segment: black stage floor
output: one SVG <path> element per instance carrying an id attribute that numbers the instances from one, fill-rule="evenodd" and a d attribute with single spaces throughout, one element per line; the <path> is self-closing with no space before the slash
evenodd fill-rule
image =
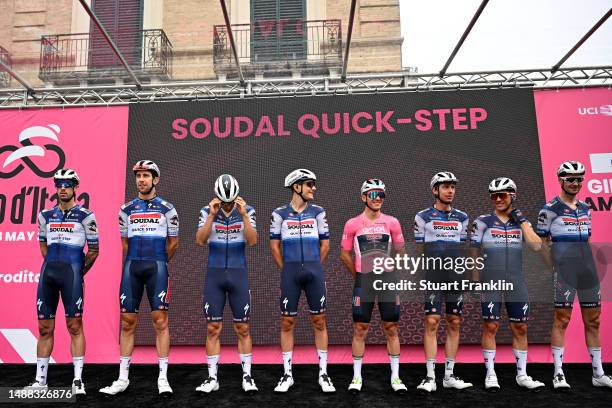
<path id="1" fill-rule="evenodd" d="M 515 408 L 612 407 L 612 389 L 597 389 L 590 384 L 591 368 L 589 364 L 564 364 L 564 371 L 572 389 L 567 392 L 555 392 L 551 386 L 553 364 L 528 364 L 528 374 L 545 383 L 547 387 L 536 393 L 519 389 L 514 380 L 516 370 L 514 364 L 496 364 L 496 370 L 502 390 L 496 393 L 485 392 L 483 384 L 485 372 L 484 364 L 458 364 L 455 368 L 455 374 L 475 384 L 473 388 L 460 391 L 443 389 L 441 382 L 443 371 L 442 365 L 437 366 L 438 390 L 430 395 L 423 395 L 415 389 L 425 372 L 424 364 L 401 364 L 400 374 L 409 391 L 403 396 L 393 395 L 389 383 L 389 365 L 364 365 L 362 372 L 364 383 L 362 392 L 354 397 L 346 391 L 352 376 L 352 365 L 330 365 L 328 371 L 337 389 L 336 394 L 322 394 L 317 383 L 318 367 L 314 365 L 294 365 L 293 372 L 296 383 L 287 394 L 278 395 L 272 392 L 281 374 L 282 365 L 253 365 L 252 374 L 261 392 L 253 396 L 246 396 L 241 389 L 241 370 L 239 365 L 221 365 L 219 370 L 220 390 L 204 397 L 196 393 L 195 389 L 202 381 L 206 368 L 201 365 L 171 365 L 167 374 L 175 394 L 167 399 L 157 396 L 157 380 L 158 369 L 156 365 L 132 365 L 130 369 L 130 386 L 125 392 L 115 397 L 107 397 L 99 393 L 98 389 L 111 383 L 117 378 L 118 365 L 89 364 L 85 366 L 83 377 L 87 388 L 87 395 L 78 399 L 77 407 L 112 407 L 116 408 L 155 407 L 187 407 L 196 406 L 221 408 L 226 407 L 335 407 L 465 407 L 484 408 L 498 406 L 511 406 Z M 21 387 L 32 381 L 35 374 L 35 365 L 22 365 L 0 364 L 0 387 Z M 49 371 L 49 387 L 70 386 L 72 378 L 72 365 L 52 365 Z M 0 404 L 0 406 L 58 406 L 71 404 L 50 404 L 46 403 L 20 404 Z M 612 373 L 612 363 L 605 366 L 607 373 Z"/>

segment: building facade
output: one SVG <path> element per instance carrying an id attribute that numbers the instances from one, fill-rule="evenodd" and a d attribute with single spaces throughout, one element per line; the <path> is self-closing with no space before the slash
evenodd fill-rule
<path id="1" fill-rule="evenodd" d="M 171 80 L 220 80 L 237 78 L 237 71 L 220 2 L 216 0 L 87 0 L 89 4 L 117 45 L 126 61 L 142 82 L 161 82 Z M 351 0 L 226 0 L 238 57 L 244 76 L 248 78 L 295 77 L 318 75 L 340 75 L 348 30 Z M 36 86 L 88 85 L 129 82 L 130 78 L 100 32 L 93 24 L 78 0 L 0 0 L 0 47 L 0 56 L 29 82 Z M 401 44 L 399 0 L 357 0 L 348 69 L 348 73 L 371 73 L 399 71 L 401 67 Z"/>

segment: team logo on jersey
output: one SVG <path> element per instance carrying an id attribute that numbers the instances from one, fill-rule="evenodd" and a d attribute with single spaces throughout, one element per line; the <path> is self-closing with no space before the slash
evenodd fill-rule
<path id="1" fill-rule="evenodd" d="M 441 230 L 458 231 L 459 229 L 459 223 L 457 222 L 452 221 L 448 222 L 440 221 L 433 221 L 433 229 L 436 230 Z"/>
<path id="2" fill-rule="evenodd" d="M 49 232 L 52 233 L 70 233 L 70 234 L 74 233 L 74 230 L 75 224 L 71 223 L 50 223 L 49 226 Z"/>
<path id="3" fill-rule="evenodd" d="M 315 221 L 313 220 L 305 220 L 303 221 L 288 221 L 287 223 L 287 227 L 289 230 L 296 229 L 314 229 Z"/>
<path id="4" fill-rule="evenodd" d="M 160 224 L 161 214 L 157 213 L 142 213 L 140 214 L 130 214 L 130 224 Z"/>
<path id="5" fill-rule="evenodd" d="M 96 222 L 92 220 L 88 225 L 88 230 L 91 232 L 96 233 L 98 229 L 97 227 L 97 223 Z"/>
<path id="6" fill-rule="evenodd" d="M 176 215 L 174 215 L 170 220 L 170 224 L 174 226 L 178 226 L 179 222 L 178 216 Z"/>

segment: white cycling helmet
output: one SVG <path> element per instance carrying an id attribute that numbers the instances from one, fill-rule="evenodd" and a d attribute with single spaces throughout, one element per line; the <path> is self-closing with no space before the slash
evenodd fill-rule
<path id="1" fill-rule="evenodd" d="M 516 185 L 512 179 L 505 177 L 498 177 L 491 181 L 488 187 L 489 193 L 504 192 L 511 192 L 516 193 Z"/>
<path id="2" fill-rule="evenodd" d="M 364 194 L 371 190 L 380 190 L 385 191 L 386 189 L 384 182 L 380 179 L 372 178 L 365 181 L 364 182 L 361 187 L 361 194 Z"/>
<path id="3" fill-rule="evenodd" d="M 136 172 L 145 170 L 150 171 L 153 175 L 155 177 L 160 177 L 160 172 L 159 168 L 156 163 L 150 160 L 139 160 L 133 167 L 133 171 L 136 175 Z"/>
<path id="4" fill-rule="evenodd" d="M 446 171 L 442 171 L 437 173 L 432 177 L 430 184 L 430 188 L 432 188 L 432 189 L 437 185 L 443 183 L 456 183 L 459 181 L 458 180 L 454 174 L 450 172 Z"/>
<path id="5" fill-rule="evenodd" d="M 74 182 L 74 184 L 79 184 L 80 180 L 75 170 L 69 169 L 60 169 L 55 173 L 53 177 L 54 181 L 61 180 L 69 180 Z"/>
<path id="6" fill-rule="evenodd" d="M 215 183 L 214 190 L 217 197 L 222 201 L 227 203 L 235 200 L 238 195 L 239 191 L 239 186 L 237 180 L 231 175 L 227 174 L 223 174 L 218 177 Z"/>
<path id="7" fill-rule="evenodd" d="M 577 161 L 566 161 L 560 165 L 557 171 L 557 176 L 560 177 L 570 175 L 574 175 L 583 176 L 585 173 L 585 166 L 581 163 Z"/>
<path id="8" fill-rule="evenodd" d="M 302 169 L 297 169 L 288 174 L 285 179 L 284 186 L 286 188 L 291 188 L 292 185 L 296 183 L 308 180 L 312 180 L 316 181 L 316 176 L 311 170 L 300 168 Z"/>

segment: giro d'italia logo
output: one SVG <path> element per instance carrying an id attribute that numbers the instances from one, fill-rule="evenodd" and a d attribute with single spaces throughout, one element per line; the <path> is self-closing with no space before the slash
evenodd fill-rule
<path id="1" fill-rule="evenodd" d="M 5 145 L 0 147 L 0 155 L 6 152 L 11 152 L 1 164 L 0 171 L 0 178 L 5 179 L 14 177 L 28 167 L 33 173 L 42 178 L 48 178 L 53 176 L 56 171 L 64 167 L 65 161 L 65 154 L 61 148 L 56 144 L 51 143 L 40 146 L 32 143 L 30 139 L 39 138 L 44 138 L 59 142 L 58 136 L 60 132 L 60 127 L 55 124 L 51 124 L 44 126 L 35 126 L 29 127 L 21 131 L 18 138 L 19 145 Z M 40 158 L 50 157 L 55 165 L 51 168 L 47 166 L 40 167 L 35 163 L 42 159 L 31 160 L 40 156 Z M 15 162 L 20 163 L 14 168 Z"/>

